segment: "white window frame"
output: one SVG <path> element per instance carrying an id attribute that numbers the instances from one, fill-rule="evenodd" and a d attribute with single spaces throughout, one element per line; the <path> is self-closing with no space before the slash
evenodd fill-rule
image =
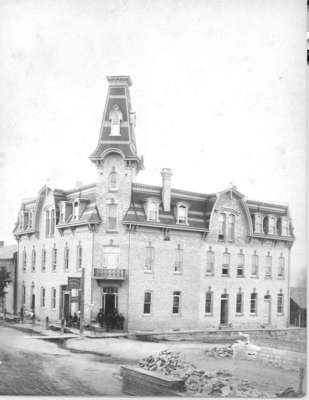
<path id="1" fill-rule="evenodd" d="M 181 202 L 176 204 L 176 223 L 180 225 L 188 225 L 188 211 L 189 207 L 188 204 Z M 183 209 L 184 211 L 184 219 L 180 214 L 180 209 Z"/>
<path id="2" fill-rule="evenodd" d="M 224 277 L 229 277 L 230 275 L 231 256 L 231 253 L 226 249 L 224 253 L 223 254 L 223 259 L 221 272 L 221 276 Z M 228 273 L 226 274 L 223 273 L 223 269 L 226 268 L 228 269 Z M 227 263 L 223 262 L 225 261 L 225 258 L 226 256 L 229 262 Z"/>
<path id="3" fill-rule="evenodd" d="M 109 172 L 108 181 L 108 190 L 112 192 L 117 191 L 118 191 L 119 187 L 118 182 L 118 174 L 116 171 L 115 167 L 112 167 L 112 169 L 110 173 Z"/>
<path id="4" fill-rule="evenodd" d="M 148 199 L 146 205 L 146 213 L 147 221 L 159 222 L 159 205 L 160 201 L 158 199 L 154 199 L 150 198 L 152 199 Z"/>
<path id="5" fill-rule="evenodd" d="M 41 252 L 41 271 L 44 272 L 46 271 L 46 250 L 45 246 L 43 246 Z"/>
<path id="6" fill-rule="evenodd" d="M 34 272 L 35 272 L 36 268 L 36 253 L 35 246 L 33 246 L 31 254 L 31 271 Z"/>
<path id="7" fill-rule="evenodd" d="M 244 312 L 244 293 L 241 291 L 240 291 L 236 293 L 236 307 L 235 312 L 236 310 L 236 316 L 242 316 Z M 238 300 L 238 296 L 240 296 L 241 300 L 241 301 L 239 304 Z M 238 305 L 240 304 L 240 311 L 237 311 Z"/>
<path id="8" fill-rule="evenodd" d="M 254 278 L 258 277 L 259 273 L 259 257 L 255 250 L 254 254 L 251 255 L 251 277 L 255 277 Z M 253 269 L 255 265 L 256 267 L 256 274 L 253 273 Z M 256 263 L 253 262 L 256 260 Z"/>
<path id="9" fill-rule="evenodd" d="M 283 316 L 284 314 L 284 295 L 281 290 L 277 295 L 277 315 Z M 279 303 L 281 307 L 281 312 L 279 309 Z M 281 299 L 279 302 L 279 298 Z"/>
<path id="10" fill-rule="evenodd" d="M 258 295 L 256 291 L 250 293 L 250 300 L 249 309 L 250 315 L 258 316 L 257 315 L 257 311 L 258 299 Z M 252 304 L 254 304 L 254 311 L 252 311 Z M 252 295 L 254 295 L 254 299 L 253 300 Z"/>
<path id="11" fill-rule="evenodd" d="M 183 249 L 180 244 L 178 244 L 176 249 L 175 250 L 175 257 L 174 270 L 174 274 L 182 274 L 183 268 L 183 256 L 184 252 Z"/>
<path id="12" fill-rule="evenodd" d="M 56 272 L 57 268 L 57 258 L 58 254 L 56 245 L 54 245 L 52 249 L 51 265 L 52 263 L 51 268 L 52 272 Z"/>
<path id="13" fill-rule="evenodd" d="M 82 265 L 83 261 L 82 262 L 83 254 L 83 250 L 81 242 L 79 242 L 76 248 L 76 267 L 77 271 L 80 271 L 82 269 Z"/>
<path id="14" fill-rule="evenodd" d="M 238 258 L 237 267 L 236 276 L 239 278 L 244 278 L 245 276 L 245 255 L 241 249 L 237 256 Z M 243 273 L 239 274 L 239 272 L 240 271 Z"/>
<path id="15" fill-rule="evenodd" d="M 155 255 L 155 250 L 150 241 L 146 247 L 146 253 L 144 269 L 145 272 L 153 272 L 154 263 Z"/>
<path id="16" fill-rule="evenodd" d="M 209 289 L 205 294 L 205 315 L 209 315 L 207 316 L 213 315 L 213 306 L 214 298 L 213 300 L 214 293 L 213 291 Z M 210 311 L 207 311 L 207 304 L 209 304 L 207 301 L 208 300 L 207 298 L 208 294 L 210 296 Z"/>
<path id="17" fill-rule="evenodd" d="M 282 253 L 280 256 L 278 260 L 278 273 L 277 278 L 280 279 L 284 279 L 285 277 L 285 258 Z"/>
<path id="18" fill-rule="evenodd" d="M 57 292 L 55 287 L 52 287 L 51 290 L 51 309 L 54 310 L 56 309 L 57 303 Z"/>
<path id="19" fill-rule="evenodd" d="M 26 271 L 27 267 L 27 252 L 25 246 L 22 253 L 22 261 L 23 271 Z"/>
<path id="20" fill-rule="evenodd" d="M 181 313 L 181 291 L 173 291 L 172 304 L 172 315 L 175 316 L 180 315 Z M 178 311 L 176 312 L 174 312 L 175 301 L 174 301 L 177 297 L 178 299 Z"/>
<path id="21" fill-rule="evenodd" d="M 69 253 L 70 255 L 68 244 L 66 243 L 64 247 L 64 271 L 69 271 Z"/>
<path id="22" fill-rule="evenodd" d="M 112 201 L 107 203 L 106 212 L 106 229 L 107 231 L 116 232 L 118 229 L 118 203 Z M 114 209 L 114 213 L 115 215 L 113 217 L 111 210 Z M 113 220 L 113 224 L 112 222 Z"/>
<path id="23" fill-rule="evenodd" d="M 211 245 L 206 253 L 206 275 L 208 276 L 212 276 L 214 275 L 215 267 L 215 253 L 212 248 Z"/>
<path id="24" fill-rule="evenodd" d="M 152 310 L 153 296 L 153 292 L 149 290 L 147 290 L 144 292 L 143 309 L 143 315 L 146 316 L 152 315 Z M 146 306 L 149 305 L 149 312 L 145 312 L 145 306 Z M 146 295 L 150 295 L 150 301 L 147 301 L 146 303 Z"/>
<path id="25" fill-rule="evenodd" d="M 41 297 L 40 302 L 41 308 L 45 308 L 46 306 L 46 291 L 45 287 L 41 287 Z"/>
<path id="26" fill-rule="evenodd" d="M 271 279 L 272 277 L 272 255 L 271 257 L 270 252 L 268 252 L 268 253 L 265 257 L 265 278 Z"/>

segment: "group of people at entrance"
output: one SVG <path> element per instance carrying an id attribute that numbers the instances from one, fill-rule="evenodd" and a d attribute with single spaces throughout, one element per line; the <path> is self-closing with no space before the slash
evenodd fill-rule
<path id="1" fill-rule="evenodd" d="M 104 313 L 102 307 L 97 315 L 97 321 L 100 325 L 101 328 L 105 327 L 107 331 L 109 331 L 113 329 L 116 329 L 123 330 L 124 321 L 124 317 L 120 314 L 118 313 L 116 309 L 111 310 Z"/>

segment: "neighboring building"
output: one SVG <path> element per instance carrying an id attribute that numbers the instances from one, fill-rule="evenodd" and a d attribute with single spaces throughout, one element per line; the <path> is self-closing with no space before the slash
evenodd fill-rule
<path id="1" fill-rule="evenodd" d="M 4 241 L 0 241 L 0 270 L 2 269 L 9 273 L 11 281 L 9 283 L 6 289 L 7 293 L 5 297 L 5 307 L 7 312 L 12 314 L 16 314 L 17 310 L 17 249 L 17 245 L 4 246 Z M 3 313 L 3 306 L 1 303 L 1 310 Z"/>
<path id="2" fill-rule="evenodd" d="M 296 287 L 291 287 L 290 290 L 290 324 L 296 326 L 302 327 L 306 327 L 306 313 L 307 303 L 306 292 L 306 288 Z"/>
<path id="3" fill-rule="evenodd" d="M 79 288 L 82 268 L 85 268 L 85 317 L 88 322 L 94 319 L 102 306 L 105 312 L 115 308 L 125 317 L 125 328 L 130 330 L 196 328 L 205 328 L 231 324 L 235 327 L 252 327 L 264 325 L 283 327 L 289 324 L 289 257 L 294 238 L 288 207 L 284 205 L 248 200 L 234 186 L 213 195 L 171 188 L 172 171 L 166 168 L 162 170 L 162 187 L 136 183 L 136 176 L 143 167 L 143 159 L 137 155 L 135 136 L 135 115 L 132 111 L 129 90 L 132 81 L 126 76 L 108 76 L 109 87 L 98 144 L 90 159 L 95 165 L 97 176 L 95 183 L 70 190 L 51 189 L 45 185 L 33 200 L 23 202 L 14 232 L 19 244 L 18 303 L 34 308 L 37 317 L 58 320 L 62 314 L 74 313 L 80 306 Z"/>

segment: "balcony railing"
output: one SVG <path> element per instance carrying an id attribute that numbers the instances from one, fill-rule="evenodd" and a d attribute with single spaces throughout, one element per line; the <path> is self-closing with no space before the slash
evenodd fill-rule
<path id="1" fill-rule="evenodd" d="M 113 268 L 94 268 L 94 278 L 98 279 L 115 280 L 125 280 L 126 278 L 126 271 L 125 269 Z"/>

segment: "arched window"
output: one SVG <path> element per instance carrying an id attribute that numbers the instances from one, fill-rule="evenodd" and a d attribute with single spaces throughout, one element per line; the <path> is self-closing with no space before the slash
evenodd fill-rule
<path id="1" fill-rule="evenodd" d="M 187 224 L 188 216 L 188 209 L 186 205 L 180 204 L 179 204 L 177 208 L 177 223 L 180 224 Z"/>
<path id="2" fill-rule="evenodd" d="M 278 273 L 278 278 L 282 279 L 284 278 L 285 266 L 285 259 L 283 255 L 282 256 L 282 252 L 279 258 Z"/>
<path id="3" fill-rule="evenodd" d="M 267 216 L 266 215 L 263 219 L 263 232 L 264 234 L 268 234 L 269 232 L 269 217 Z"/>
<path id="4" fill-rule="evenodd" d="M 118 105 L 116 104 L 115 104 L 112 109 L 109 115 L 109 119 L 111 122 L 111 131 L 110 136 L 120 136 L 120 129 L 121 121 L 123 120 L 123 116 L 121 111 L 120 110 Z"/>
<path id="5" fill-rule="evenodd" d="M 43 273 L 46 269 L 46 250 L 44 246 L 43 245 L 41 256 L 41 267 Z"/>
<path id="6" fill-rule="evenodd" d="M 225 235 L 226 219 L 226 215 L 223 213 L 222 212 L 219 216 L 218 236 L 219 241 L 220 240 L 224 240 L 225 239 Z"/>
<path id="7" fill-rule="evenodd" d="M 252 314 L 256 315 L 257 313 L 257 292 L 256 294 L 255 289 L 253 289 L 253 291 L 250 295 L 250 314 Z"/>
<path id="8" fill-rule="evenodd" d="M 34 245 L 33 247 L 31 257 L 31 269 L 34 273 L 36 266 L 36 251 Z"/>
<path id="9" fill-rule="evenodd" d="M 113 166 L 113 168 L 109 175 L 109 184 L 108 186 L 110 191 L 114 191 L 118 189 L 117 176 L 117 174 L 114 168 Z"/>
<path id="10" fill-rule="evenodd" d="M 56 290 L 55 288 L 51 288 L 51 309 L 55 309 L 56 307 Z"/>
<path id="11" fill-rule="evenodd" d="M 26 271 L 27 263 L 27 255 L 26 248 L 24 247 L 22 255 L 22 259 L 23 271 Z"/>
<path id="12" fill-rule="evenodd" d="M 213 312 L 213 293 L 211 289 L 211 287 L 209 287 L 207 293 L 206 291 L 205 300 L 205 314 L 211 315 Z"/>
<path id="13" fill-rule="evenodd" d="M 45 307 L 46 303 L 46 291 L 44 287 L 42 287 L 41 290 L 41 307 Z"/>
<path id="14" fill-rule="evenodd" d="M 259 257 L 256 252 L 256 250 L 255 249 L 253 256 L 252 254 L 251 265 L 251 275 L 252 277 L 256 277 L 258 276 L 259 262 Z"/>
<path id="15" fill-rule="evenodd" d="M 280 293 L 277 294 L 277 314 L 283 315 L 284 307 L 284 299 L 283 294 L 281 289 L 280 288 Z"/>

